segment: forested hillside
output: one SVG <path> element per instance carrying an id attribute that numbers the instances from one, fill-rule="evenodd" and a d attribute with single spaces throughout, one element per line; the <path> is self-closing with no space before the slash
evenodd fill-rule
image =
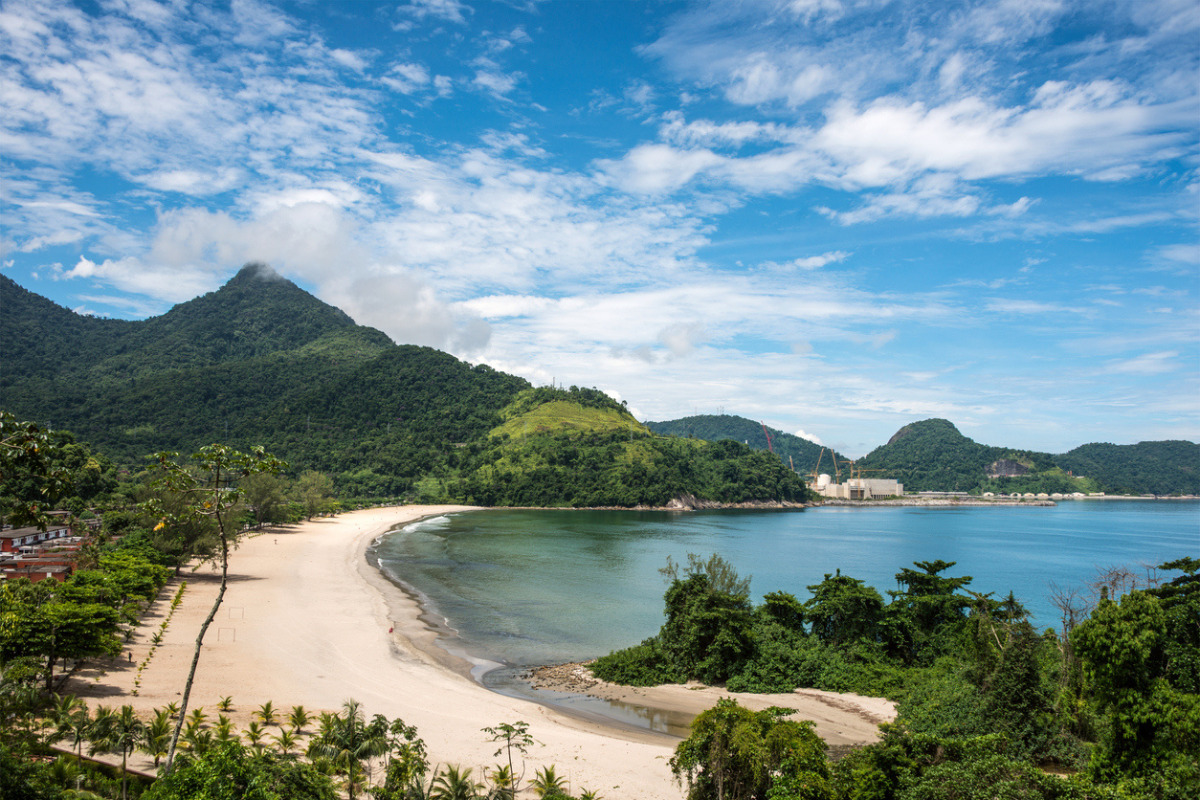
<path id="1" fill-rule="evenodd" d="M 870 475 L 900 479 L 907 491 L 1038 492 L 1097 492 L 1145 494 L 1200 494 L 1200 445 L 1189 442 L 1147 442 L 1126 446 L 1088 444 L 1061 455 L 982 445 L 961 434 L 951 422 L 943 419 L 930 419 L 904 426 L 883 446 L 877 448 L 857 462 L 860 468 L 879 470 Z M 1008 462 L 1009 471 L 1023 473 L 1009 477 L 988 477 L 996 472 L 1000 462 Z"/>
<path id="2" fill-rule="evenodd" d="M 1161 494 L 1194 494 L 1200 492 L 1200 445 L 1187 441 L 1169 440 L 1125 445 L 1097 443 L 1084 445 L 1055 458 L 1058 465 L 1075 473 L 1089 476 L 1111 491 L 1126 493 L 1149 491 Z"/>
<path id="3" fill-rule="evenodd" d="M 687 438 L 691 437 L 712 441 L 728 439 L 744 443 L 755 450 L 768 450 L 768 443 L 761 423 L 739 416 L 723 414 L 719 415 L 698 415 L 662 422 L 647 422 L 646 426 L 655 433 Z M 834 458 L 839 463 L 847 460 L 842 454 L 825 448 L 806 439 L 768 427 L 771 438 L 771 448 L 785 464 L 793 466 L 796 471 L 803 475 L 810 475 L 820 462 L 820 471 L 832 474 L 834 470 Z"/>
<path id="4" fill-rule="evenodd" d="M 532 389 L 526 380 L 428 348 L 393 344 L 383 333 L 363 326 L 260 265 L 249 265 L 222 288 L 141 323 L 98 319 L 66 310 L 0 276 L 0 351 L 5 355 L 0 380 L 0 408 L 53 429 L 67 429 L 134 472 L 159 450 L 191 451 L 217 441 L 245 450 L 257 444 L 290 463 L 293 476 L 312 469 L 329 474 L 339 495 L 462 500 L 491 505 L 660 505 L 683 493 L 718 502 L 806 499 L 803 484 L 777 462 L 742 446 L 715 448 L 654 436 L 599 390 Z"/>
<path id="5" fill-rule="evenodd" d="M 810 497 L 801 478 L 767 453 L 728 440 L 715 442 L 658 435 L 636 421 L 623 406 L 597 390 L 577 389 L 563 390 L 544 387 L 523 392 L 503 414 L 505 422 L 490 433 L 486 445 L 477 452 L 472 448 L 472 468 L 461 491 L 469 500 L 487 505 L 660 506 L 685 495 L 722 503 L 780 500 L 801 503 Z"/>

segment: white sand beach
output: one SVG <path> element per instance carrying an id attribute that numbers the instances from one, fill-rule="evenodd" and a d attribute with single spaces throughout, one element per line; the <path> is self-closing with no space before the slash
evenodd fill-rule
<path id="1" fill-rule="evenodd" d="M 526 775 L 549 763 L 569 779 L 573 793 L 590 788 L 609 800 L 682 798 L 683 790 L 673 781 L 667 764 L 676 741 L 660 733 L 634 731 L 577 718 L 544 706 L 492 693 L 469 678 L 466 665 L 435 645 L 436 633 L 420 619 L 420 606 L 367 562 L 364 551 L 376 537 L 397 525 L 433 515 L 469 510 L 450 506 L 405 506 L 359 511 L 270 531 L 244 539 L 231 558 L 230 580 L 223 605 L 207 634 L 190 702 L 215 720 L 219 698 L 233 697 L 233 721 L 244 728 L 259 705 L 269 700 L 282 712 L 301 704 L 311 713 L 338 710 L 348 698 L 359 701 L 368 716 L 378 713 L 416 726 L 428 747 L 431 763 L 473 767 L 476 778 L 499 760 L 482 727 L 525 720 L 536 742 L 526 760 Z M 180 700 L 197 632 L 215 597 L 220 573 L 207 566 L 180 575 L 188 583 L 184 598 L 134 691 L 138 663 L 147 658 L 152 634 L 169 609 L 173 586 L 165 590 L 121 659 L 100 670 L 83 670 L 68 688 L 92 704 L 131 704 L 147 717 L 153 709 Z M 783 705 L 799 708 L 801 717 L 816 720 L 818 732 L 831 744 L 872 741 L 876 723 L 894 716 L 890 703 L 876 699 L 802 691 L 787 695 L 738 697 L 752 706 Z M 695 713 L 715 703 L 719 690 L 663 686 L 656 689 L 620 690 L 622 698 L 657 708 Z"/>

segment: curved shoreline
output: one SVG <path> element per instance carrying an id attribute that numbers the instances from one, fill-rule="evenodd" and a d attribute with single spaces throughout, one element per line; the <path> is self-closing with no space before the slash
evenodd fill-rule
<path id="1" fill-rule="evenodd" d="M 419 617 L 433 636 L 427 643 L 435 652 L 426 653 L 444 666 L 470 678 L 488 691 L 525 702 L 535 703 L 561 715 L 586 724 L 596 724 L 616 734 L 666 743 L 671 747 L 686 735 L 692 719 L 722 698 L 733 698 L 746 707 L 761 710 L 772 706 L 792 708 L 817 723 L 817 733 L 833 748 L 845 749 L 875 740 L 878 723 L 895 719 L 895 704 L 885 699 L 799 688 L 791 693 L 762 694 L 738 693 L 696 683 L 650 687 L 630 687 L 599 680 L 585 671 L 587 662 L 518 667 L 472 657 L 464 648 L 452 648 L 446 640 L 457 638 L 458 633 L 437 611 L 430 598 L 400 577 L 386 574 L 370 550 L 383 538 L 440 515 L 429 515 L 397 525 L 375 538 L 363 548 L 363 559 L 385 583 L 403 593 L 420 611 Z M 529 690 L 508 691 L 485 680 L 486 675 L 506 670 Z M 464 508 L 451 513 L 488 510 Z M 543 510 L 506 508 L 501 510 Z M 837 709 L 830 717 L 828 708 Z"/>
<path id="2" fill-rule="evenodd" d="M 525 759 L 528 773 L 550 763 L 569 776 L 573 790 L 592 789 L 610 800 L 678 800 L 683 794 L 667 767 L 674 743 L 662 735 L 581 719 L 543 705 L 493 692 L 474 681 L 438 642 L 438 631 L 423 618 L 420 603 L 368 562 L 365 550 L 383 533 L 423 517 L 473 509 L 461 506 L 407 507 L 362 510 L 251 535 L 231 554 L 229 586 L 222 606 L 204 641 L 189 711 L 204 707 L 211 720 L 222 697 L 233 697 L 228 715 L 236 729 L 246 730 L 257 707 L 271 700 L 279 710 L 302 704 L 310 713 L 340 710 L 346 699 L 356 699 L 368 715 L 379 714 L 415 726 L 427 746 L 431 764 L 470 766 L 477 777 L 496 762 L 495 745 L 481 728 L 524 720 L 536 742 Z M 92 705 L 132 705 L 143 718 L 180 698 L 200 625 L 209 612 L 219 584 L 219 573 L 207 565 L 183 572 L 147 612 L 121 657 L 92 664 L 72 677 L 69 690 Z M 632 701 L 654 708 L 682 702 L 699 712 L 716 700 L 683 687 L 665 687 L 663 693 L 638 691 Z M 151 642 L 181 580 L 189 584 L 158 646 Z M 806 718 L 829 717 L 827 703 L 795 696 Z M 829 725 L 836 730 L 856 715 L 844 712 Z M 152 769 L 152 761 L 133 759 L 134 768 Z M 866 742 L 877 732 L 868 725 Z"/>

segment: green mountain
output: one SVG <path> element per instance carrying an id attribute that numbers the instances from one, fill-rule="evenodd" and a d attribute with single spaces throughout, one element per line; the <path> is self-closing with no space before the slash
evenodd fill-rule
<path id="1" fill-rule="evenodd" d="M 762 423 L 738 416 L 723 414 L 719 415 L 698 415 L 662 422 L 647 422 L 646 427 L 658 434 L 715 441 L 728 439 L 744 443 L 756 450 L 769 450 Z M 820 471 L 833 475 L 835 459 L 838 464 L 848 460 L 842 454 L 797 436 L 767 427 L 771 438 L 770 447 L 779 458 L 802 475 L 810 475 L 820 464 Z"/>
<path id="2" fill-rule="evenodd" d="M 1078 475 L 1086 475 L 1094 479 L 1109 491 L 1119 493 L 1200 494 L 1200 445 L 1188 441 L 1168 440 L 1164 441 L 1141 442 L 1135 445 L 1118 445 L 1103 443 L 1086 444 L 1055 458 L 1058 465 Z"/>
<path id="3" fill-rule="evenodd" d="M 525 391 L 501 415 L 505 422 L 492 430 L 461 493 L 487 505 L 546 506 L 662 506 L 677 498 L 690 497 L 722 503 L 776 501 L 802 502 L 811 498 L 802 479 L 772 456 L 731 440 L 715 442 L 658 435 L 632 417 L 621 403 L 594 389 L 553 389 L 544 387 Z"/>
<path id="4" fill-rule="evenodd" d="M 859 468 L 874 470 L 869 477 L 892 477 L 903 482 L 906 491 L 1039 492 L 1110 492 L 1142 494 L 1200 494 L 1200 445 L 1188 442 L 1148 442 L 1126 446 L 1088 444 L 1061 455 L 982 445 L 961 434 L 951 422 L 943 419 L 930 419 L 905 425 L 883 446 L 877 448 L 856 463 Z"/>
<path id="5" fill-rule="evenodd" d="M 333 475 L 338 492 L 347 496 L 421 495 L 424 499 L 468 499 L 485 504 L 602 505 L 662 504 L 682 493 L 716 501 L 804 499 L 804 491 L 775 464 L 765 468 L 749 449 L 714 451 L 664 440 L 629 443 L 651 435 L 622 408 L 597 390 L 533 390 L 526 380 L 425 347 L 395 345 L 382 332 L 362 326 L 261 265 L 248 265 L 221 289 L 176 306 L 164 315 L 136 323 L 81 316 L 27 291 L 0 274 L 0 407 L 21 417 L 71 431 L 120 463 L 135 467 L 156 450 L 190 451 L 217 440 L 244 449 L 258 444 L 291 463 L 294 473 L 313 468 Z"/>

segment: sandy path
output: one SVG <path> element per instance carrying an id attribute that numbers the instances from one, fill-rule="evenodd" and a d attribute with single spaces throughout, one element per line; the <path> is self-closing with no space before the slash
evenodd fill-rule
<path id="1" fill-rule="evenodd" d="M 473 682 L 458 663 L 434 645 L 435 635 L 419 620 L 419 606 L 366 562 L 365 550 L 378 535 L 398 524 L 426 516 L 463 510 L 458 507 L 411 506 L 357 511 L 245 539 L 231 557 L 230 580 L 223 605 L 208 632 L 190 702 L 215 720 L 217 703 L 223 695 L 234 698 L 233 722 L 245 728 L 257 706 L 269 700 L 282 712 L 299 703 L 311 712 L 339 709 L 347 698 L 359 701 L 368 715 L 379 713 L 415 725 L 428 747 L 431 761 L 473 767 L 476 776 L 498 760 L 481 727 L 525 720 L 537 742 L 527 757 L 527 778 L 539 767 L 550 763 L 569 778 L 573 792 L 591 788 L 610 800 L 681 798 L 667 766 L 674 742 L 660 734 L 636 734 L 569 717 L 539 705 L 494 694 Z M 153 708 L 179 701 L 198 630 L 216 594 L 220 575 L 206 567 L 195 573 L 183 572 L 188 587 L 163 640 L 142 672 L 137 696 L 132 696 L 137 664 L 147 657 L 151 636 L 168 609 L 175 583 L 152 609 L 122 660 L 74 679 L 71 689 L 92 703 L 131 704 L 148 716 Z M 849 732 L 846 741 L 870 741 L 875 729 L 857 710 L 839 710 L 824 699 L 799 694 L 756 698 L 754 703 L 804 706 L 822 734 Z M 714 704 L 717 690 L 662 687 L 651 690 L 631 690 L 631 699 L 651 705 L 694 712 Z"/>

